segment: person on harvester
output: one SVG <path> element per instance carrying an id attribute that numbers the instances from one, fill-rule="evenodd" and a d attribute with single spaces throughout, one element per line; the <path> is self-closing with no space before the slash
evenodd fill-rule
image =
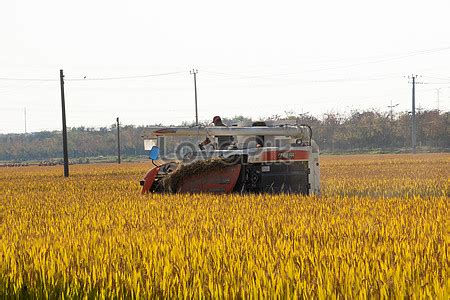
<path id="1" fill-rule="evenodd" d="M 231 144 L 232 144 L 234 140 L 233 136 L 219 136 L 217 137 L 218 141 L 218 146 L 219 150 L 224 150 L 228 149 Z M 215 116 L 212 123 L 216 126 L 226 126 L 222 121 L 220 116 Z M 204 141 L 199 144 L 199 148 L 204 151 L 204 146 L 205 146 L 211 142 L 211 140 L 207 137 Z"/>

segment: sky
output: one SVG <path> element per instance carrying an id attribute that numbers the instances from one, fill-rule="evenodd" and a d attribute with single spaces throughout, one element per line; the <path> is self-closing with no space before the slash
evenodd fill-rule
<path id="1" fill-rule="evenodd" d="M 0 4 L 0 133 L 21 133 L 26 131 L 58 130 L 62 128 L 59 70 L 64 69 L 67 127 L 109 127 L 119 116 L 122 124 L 147 125 L 162 123 L 168 125 L 195 120 L 193 69 L 197 70 L 198 113 L 200 120 L 210 120 L 216 115 L 227 117 L 242 115 L 258 119 L 274 115 L 285 115 L 286 111 L 311 114 L 318 117 L 331 112 L 345 114 L 355 110 L 376 109 L 387 112 L 389 105 L 396 105 L 394 112 L 411 111 L 411 87 L 408 76 L 417 75 L 416 106 L 425 109 L 450 109 L 450 0 L 312 1 L 234 1 L 192 1 L 39 0 L 2 0 Z"/>

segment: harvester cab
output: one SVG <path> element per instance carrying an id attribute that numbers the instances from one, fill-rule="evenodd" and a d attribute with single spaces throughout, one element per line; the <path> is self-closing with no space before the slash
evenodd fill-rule
<path id="1" fill-rule="evenodd" d="M 307 125 L 294 125 L 268 126 L 262 122 L 257 122 L 251 127 L 174 127 L 160 128 L 152 131 L 151 135 L 143 139 L 154 165 L 140 182 L 142 186 L 142 193 L 229 193 L 233 192 L 244 193 L 292 193 L 308 195 L 309 194 L 320 194 L 319 148 L 312 139 L 312 129 Z M 225 148 L 218 142 L 222 140 L 230 141 Z M 197 143 L 201 139 L 205 139 L 207 143 Z M 161 158 L 157 157 L 161 151 Z"/>

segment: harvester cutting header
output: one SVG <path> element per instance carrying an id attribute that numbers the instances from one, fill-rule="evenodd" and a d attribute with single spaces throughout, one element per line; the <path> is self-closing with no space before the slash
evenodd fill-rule
<path id="1" fill-rule="evenodd" d="M 307 125 L 291 125 L 267 126 L 265 122 L 254 122 L 251 127 L 226 126 L 215 123 L 215 127 L 171 127 L 156 129 L 146 139 L 146 145 L 153 145 L 152 149 L 148 148 L 154 166 L 141 181 L 142 193 L 152 192 L 161 193 L 229 193 L 233 192 L 244 193 L 276 193 L 319 194 L 320 188 L 319 150 L 312 138 L 312 129 Z M 172 137 L 185 138 L 177 144 L 174 153 L 163 153 L 167 157 L 157 160 L 160 152 L 159 145 L 163 151 L 167 144 L 165 139 Z M 198 144 L 192 142 L 195 138 L 205 140 Z"/>

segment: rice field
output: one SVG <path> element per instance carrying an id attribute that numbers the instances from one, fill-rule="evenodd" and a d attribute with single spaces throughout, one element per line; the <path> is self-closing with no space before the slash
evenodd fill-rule
<path id="1" fill-rule="evenodd" d="M 152 164 L 92 165 L 71 165 L 71 178 L 62 178 L 62 167 L 40 167 L 0 168 L 0 298 L 287 298 L 422 298 L 445 299 L 450 298 L 449 257 L 450 232 L 449 209 L 450 154 L 419 154 L 415 155 L 385 155 L 325 156 L 321 158 L 322 196 L 262 195 L 140 195 L 138 181 Z"/>

